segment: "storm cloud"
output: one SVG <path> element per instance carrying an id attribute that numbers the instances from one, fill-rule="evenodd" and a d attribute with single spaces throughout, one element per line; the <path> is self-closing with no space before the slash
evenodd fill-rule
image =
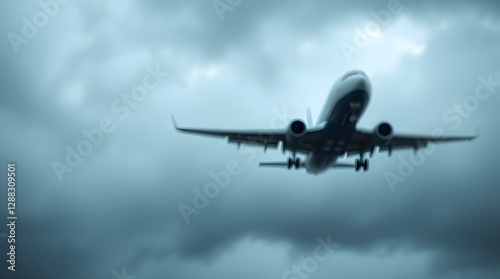
<path id="1" fill-rule="evenodd" d="M 498 123 L 500 100 L 500 3 L 496 1 L 281 1 L 129 1 L 69 1 L 44 0 L 2 3 L 0 54 L 2 58 L 0 108 L 1 181 L 7 185 L 7 162 L 17 163 L 16 272 L 7 271 L 7 240 L 0 237 L 1 278 L 181 278 L 293 278 L 297 266 L 309 278 L 498 278 L 500 274 L 500 211 L 497 163 Z M 258 162 L 286 159 L 282 151 L 231 145 L 223 141 L 176 133 L 169 117 L 174 114 L 179 125 L 204 128 L 251 129 L 273 129 L 285 127 L 292 118 L 305 118 L 307 107 L 317 117 L 333 81 L 352 68 L 365 71 L 373 84 L 373 95 L 358 127 L 372 130 L 381 120 L 391 122 L 397 133 L 430 134 L 437 129 L 448 135 L 480 134 L 473 142 L 431 146 L 415 155 L 413 150 L 374 154 L 369 173 L 337 169 L 318 176 L 308 175 L 303 171 L 258 168 Z M 198 209 L 192 200 L 209 185 L 225 184 Z M 7 187 L 2 187 L 0 218 L 6 222 Z M 333 252 L 318 250 L 325 260 L 319 260 L 315 253 L 329 238 Z M 179 210 L 183 203 L 197 211 L 187 217 Z M 5 225 L 1 225 L 0 235 L 8 233 Z M 70 154 L 84 150 L 86 156 Z"/>

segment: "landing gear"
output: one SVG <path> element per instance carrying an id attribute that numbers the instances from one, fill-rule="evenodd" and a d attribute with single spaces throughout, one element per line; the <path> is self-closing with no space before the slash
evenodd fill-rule
<path id="1" fill-rule="evenodd" d="M 301 167 L 301 163 L 300 158 L 295 157 L 293 158 L 288 158 L 288 169 L 291 169 L 293 166 L 295 169 L 299 169 Z"/>
<path id="2" fill-rule="evenodd" d="M 363 171 L 367 171 L 369 166 L 369 161 L 368 159 L 364 159 L 361 157 L 360 159 L 356 159 L 355 162 L 355 171 L 357 172 L 363 169 Z"/>

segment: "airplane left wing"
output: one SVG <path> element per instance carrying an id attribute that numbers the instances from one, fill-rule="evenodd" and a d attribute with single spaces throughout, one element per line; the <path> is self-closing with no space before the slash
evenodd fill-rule
<path id="1" fill-rule="evenodd" d="M 271 130 L 272 129 L 251 130 L 224 130 L 202 129 L 184 128 L 178 127 L 174 117 L 172 117 L 172 121 L 176 130 L 183 132 L 220 138 L 227 138 L 228 142 L 232 143 L 241 144 L 255 145 L 264 147 L 265 151 L 269 147 L 274 148 L 278 148 L 279 142 L 283 142 L 283 148 L 287 150 L 291 150 L 291 147 L 286 145 L 286 139 L 287 129 Z M 322 130 L 319 128 L 313 128 L 306 131 L 304 138 L 298 145 L 294 147 L 296 152 L 298 152 L 306 154 L 310 152 L 315 146 L 316 141 L 320 139 L 319 132 Z"/>
<path id="2" fill-rule="evenodd" d="M 346 149 L 346 156 L 368 153 L 372 153 L 376 147 L 379 147 L 379 151 L 388 151 L 390 155 L 393 150 L 412 149 L 417 150 L 421 148 L 425 148 L 429 143 L 438 143 L 462 141 L 470 141 L 476 138 L 478 136 L 423 136 L 401 135 L 394 135 L 388 144 L 383 146 L 378 146 L 373 143 L 372 132 L 362 131 L 356 131 Z"/>

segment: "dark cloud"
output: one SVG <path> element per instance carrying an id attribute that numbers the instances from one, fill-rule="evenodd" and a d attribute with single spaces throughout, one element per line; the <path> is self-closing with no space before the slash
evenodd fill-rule
<path id="1" fill-rule="evenodd" d="M 211 1 L 148 1 L 72 2 L 60 6 L 59 12 L 16 54 L 6 36 L 0 46 L 2 62 L 0 116 L 2 165 L 14 160 L 18 165 L 18 270 L 14 276 L 2 268 L 0 274 L 15 278 L 110 278 L 123 271 L 138 278 L 179 277 L 281 277 L 285 271 L 313 254 L 319 236 L 340 244 L 332 259 L 321 263 L 313 277 L 385 278 L 497 278 L 500 273 L 498 183 L 495 152 L 500 136 L 496 130 L 500 87 L 458 124 L 442 118 L 445 112 L 475 93 L 480 77 L 500 80 L 498 45 L 499 39 L 498 1 L 401 1 L 402 13 L 392 16 L 388 26 L 348 61 L 340 48 L 343 43 L 353 44 L 357 28 L 362 28 L 373 18 L 369 12 L 386 9 L 389 1 L 323 1 L 243 1 L 221 21 Z M 304 117 L 307 106 L 317 114 L 334 79 L 351 68 L 361 68 L 370 75 L 375 93 L 359 126 L 370 128 L 382 120 L 390 121 L 399 132 L 428 134 L 437 127 L 449 134 L 468 134 L 480 125 L 480 137 L 474 142 L 437 146 L 407 178 L 390 188 L 384 176 L 387 172 L 398 174 L 398 167 L 412 152 L 395 153 L 392 158 L 377 153 L 369 173 L 358 174 L 348 171 L 334 171 L 315 177 L 302 173 L 257 168 L 258 161 L 282 160 L 282 153 L 248 148 L 239 149 L 220 141 L 174 133 L 169 115 L 176 114 L 180 123 L 191 126 L 235 128 L 270 128 L 274 124 L 284 125 L 288 117 Z M 82 129 L 96 129 L 103 118 L 110 118 L 116 128 L 60 183 L 51 166 L 54 161 L 64 162 L 68 145 L 74 149 L 83 138 Z M 182 203 L 192 205 L 193 189 L 201 189 L 214 179 L 208 173 L 222 171 L 231 160 L 237 161 L 242 173 L 231 177 L 229 183 L 187 226 L 177 206 Z M 157 66 L 171 74 L 122 121 L 110 106 L 142 82 L 148 66 Z M 2 34 L 21 33 L 23 15 L 30 18 L 42 8 L 35 2 L 24 5 L 5 4 L 0 18 Z M 2 262 L 7 258 L 2 247 Z"/>

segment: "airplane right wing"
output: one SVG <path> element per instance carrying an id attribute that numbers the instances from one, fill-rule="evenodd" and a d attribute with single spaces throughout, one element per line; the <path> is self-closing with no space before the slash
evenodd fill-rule
<path id="1" fill-rule="evenodd" d="M 373 141 L 372 132 L 362 131 L 356 131 L 347 147 L 346 152 L 346 156 L 354 155 L 358 155 L 362 153 L 372 153 L 376 147 L 379 147 L 379 151 L 387 151 L 391 154 L 393 150 L 412 149 L 416 150 L 420 148 L 425 148 L 430 143 L 438 143 L 462 141 L 470 141 L 476 138 L 478 136 L 443 136 L 439 137 L 427 136 L 399 135 L 394 135 L 387 145 L 377 146 Z"/>

